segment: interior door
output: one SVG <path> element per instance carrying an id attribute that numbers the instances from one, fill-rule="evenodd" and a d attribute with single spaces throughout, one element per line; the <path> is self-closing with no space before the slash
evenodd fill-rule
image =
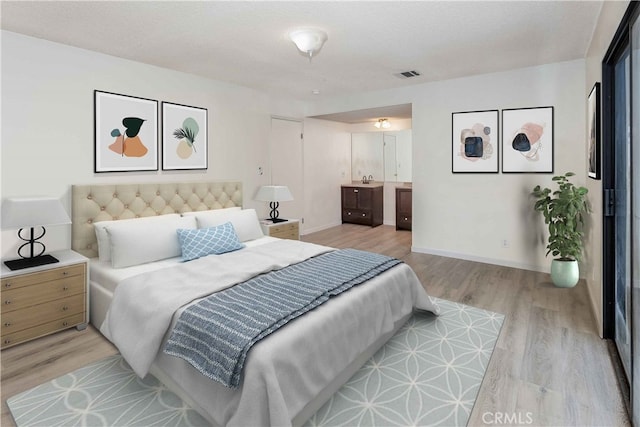
<path id="1" fill-rule="evenodd" d="M 271 180 L 271 185 L 286 185 L 292 194 L 294 200 L 280 203 L 279 211 L 281 219 L 300 219 L 300 231 L 303 232 L 304 206 L 303 152 L 303 125 L 301 121 L 278 118 L 272 118 L 271 123 L 270 146 Z"/>

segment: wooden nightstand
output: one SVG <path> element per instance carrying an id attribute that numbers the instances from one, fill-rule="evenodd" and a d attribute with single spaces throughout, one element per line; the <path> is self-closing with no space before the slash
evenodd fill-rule
<path id="1" fill-rule="evenodd" d="M 70 250 L 65 250 L 50 253 L 61 262 L 30 268 L 11 271 L 3 263 L 0 271 L 1 329 L 1 337 L 0 348 L 5 348 L 75 326 L 79 330 L 85 329 L 89 321 L 88 314 L 88 258 Z"/>
<path id="2" fill-rule="evenodd" d="M 260 221 L 262 229 L 264 234 L 268 236 L 286 239 L 299 240 L 299 220 L 295 219 L 288 219 L 287 221 L 275 223 L 269 220 L 264 220 Z"/>

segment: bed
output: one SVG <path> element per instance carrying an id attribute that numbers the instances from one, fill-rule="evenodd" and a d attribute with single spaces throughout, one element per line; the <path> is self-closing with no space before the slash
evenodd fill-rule
<path id="1" fill-rule="evenodd" d="M 203 298 L 205 293 L 193 278 L 203 274 L 220 289 L 260 273 L 333 252 L 333 248 L 264 236 L 255 227 L 255 211 L 242 209 L 242 185 L 236 182 L 211 182 L 207 183 L 180 183 L 73 186 L 73 249 L 90 257 L 90 322 L 118 346 L 123 356 L 139 375 L 152 373 L 205 417 L 213 425 L 301 425 L 389 339 L 407 320 L 415 308 L 439 312 L 411 269 L 401 262 L 367 281 L 366 285 L 356 286 L 286 324 L 254 345 L 247 355 L 240 384 L 236 388 L 225 386 L 204 376 L 188 362 L 161 351 L 170 339 L 172 329 L 183 313 Z M 163 227 L 173 221 L 181 227 L 196 216 L 196 229 L 205 229 L 207 218 L 230 218 L 244 248 L 183 263 L 180 256 L 147 261 L 159 245 L 141 250 L 136 245 L 144 245 L 144 223 L 154 221 L 153 217 L 162 217 Z M 99 222 L 105 225 L 111 238 L 110 247 L 117 250 L 108 257 L 97 249 L 106 246 L 95 237 Z"/>

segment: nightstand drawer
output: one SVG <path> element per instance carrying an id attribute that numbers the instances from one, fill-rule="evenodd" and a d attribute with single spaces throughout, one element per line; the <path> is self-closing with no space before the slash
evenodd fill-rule
<path id="1" fill-rule="evenodd" d="M 46 335 L 57 331 L 66 329 L 84 323 L 85 313 L 82 313 L 67 317 L 50 322 L 28 329 L 5 335 L 1 339 L 1 348 L 5 348 L 22 342 L 28 340 Z"/>
<path id="2" fill-rule="evenodd" d="M 85 312 L 85 305 L 86 295 L 84 293 L 49 302 L 24 309 L 3 313 L 2 317 L 1 332 L 2 337 L 12 333 L 74 315 Z"/>
<path id="3" fill-rule="evenodd" d="M 299 240 L 300 229 L 298 220 L 291 220 L 291 219 L 284 222 L 276 223 L 266 222 L 268 221 L 262 222 L 261 226 L 264 234 L 268 236 L 285 239 Z"/>
<path id="4" fill-rule="evenodd" d="M 278 237 L 277 234 L 295 233 L 297 234 L 299 230 L 298 223 L 297 222 L 293 223 L 285 223 L 277 225 L 271 226 L 269 230 L 271 236 Z"/>
<path id="5" fill-rule="evenodd" d="M 68 278 L 68 277 L 84 275 L 85 269 L 85 264 L 78 264 L 65 267 L 57 268 L 41 272 L 26 274 L 14 277 L 2 278 L 0 283 L 2 291 L 23 287 L 58 279 Z"/>
<path id="6" fill-rule="evenodd" d="M 41 304 L 50 301 L 63 298 L 77 294 L 85 294 L 85 289 L 86 279 L 84 275 L 80 275 L 27 286 L 20 287 L 16 289 L 6 290 L 0 291 L 1 299 L 1 307 L 0 309 L 3 314 L 12 311 Z"/>
<path id="7" fill-rule="evenodd" d="M 299 234 L 297 228 L 293 230 L 289 229 L 278 230 L 274 230 L 270 232 L 270 236 L 285 239 L 293 239 L 295 240 L 299 239 Z"/>

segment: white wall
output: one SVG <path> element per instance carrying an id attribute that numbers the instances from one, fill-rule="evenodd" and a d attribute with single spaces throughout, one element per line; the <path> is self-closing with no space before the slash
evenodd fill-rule
<path id="1" fill-rule="evenodd" d="M 304 171 L 305 193 L 305 218 L 304 233 L 310 233 L 341 224 L 341 216 L 340 207 L 341 203 L 340 186 L 351 182 L 351 135 L 348 124 L 308 118 L 304 122 Z"/>
<path id="2" fill-rule="evenodd" d="M 603 316 L 602 304 L 603 286 L 602 267 L 603 263 L 602 238 L 603 229 L 602 214 L 602 180 L 587 179 L 586 186 L 589 190 L 589 196 L 593 212 L 590 218 L 590 232 L 585 243 L 585 263 L 587 267 L 585 275 L 592 304 L 596 317 L 600 335 L 602 336 Z M 616 31 L 629 4 L 626 0 L 618 2 L 603 2 L 601 12 L 586 56 L 586 79 L 583 91 L 585 100 L 596 82 L 602 82 L 602 61 Z"/>
<path id="3" fill-rule="evenodd" d="M 546 235 L 542 218 L 533 211 L 530 193 L 534 185 L 550 186 L 552 174 L 451 174 L 451 113 L 455 111 L 469 111 L 554 105 L 554 170 L 556 174 L 572 171 L 576 173 L 575 184 L 585 185 L 585 61 L 577 60 L 503 72 L 437 82 L 403 88 L 319 101 L 310 108 L 306 115 L 322 114 L 406 103 L 413 103 L 412 133 L 413 157 L 413 250 L 544 271 L 548 271 L 551 258 L 545 258 Z M 506 239 L 510 247 L 502 248 L 502 241 Z"/>
<path id="4" fill-rule="evenodd" d="M 269 212 L 264 203 L 251 200 L 259 186 L 268 184 L 267 155 L 271 115 L 302 117 L 302 104 L 291 100 L 274 98 L 254 90 L 42 40 L 2 31 L 1 35 L 2 73 L 2 130 L 1 197 L 41 195 L 60 197 L 69 214 L 71 210 L 71 184 L 207 180 L 236 180 L 244 182 L 244 207 L 256 207 L 262 216 Z M 209 147 L 208 171 L 172 171 L 109 173 L 94 174 L 93 93 L 94 89 L 207 108 L 209 116 Z M 70 248 L 70 226 L 48 228 L 45 243 L 50 250 Z M 2 258 L 14 258 L 17 245 L 14 231 L 2 231 Z M 261 165 L 266 172 L 261 176 L 256 172 Z"/>

